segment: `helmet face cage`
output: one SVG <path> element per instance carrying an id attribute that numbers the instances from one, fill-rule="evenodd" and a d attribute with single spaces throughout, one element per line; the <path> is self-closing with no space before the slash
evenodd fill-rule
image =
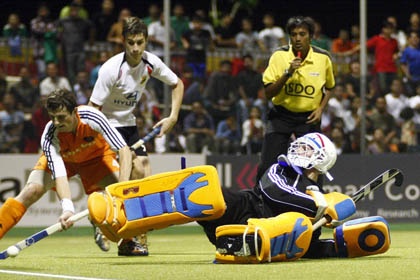
<path id="1" fill-rule="evenodd" d="M 310 169 L 314 167 L 322 173 L 326 173 L 334 164 L 336 160 L 336 151 L 334 146 L 330 140 L 325 136 L 321 134 L 317 133 L 311 133 L 306 135 L 299 138 L 292 142 L 288 150 L 287 157 L 293 165 L 299 166 L 306 169 Z"/>

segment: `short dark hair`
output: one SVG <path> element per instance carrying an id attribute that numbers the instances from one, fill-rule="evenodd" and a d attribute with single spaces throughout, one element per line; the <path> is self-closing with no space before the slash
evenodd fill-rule
<path id="1" fill-rule="evenodd" d="M 46 103 L 45 108 L 46 106 L 47 111 L 53 112 L 61 109 L 64 108 L 70 113 L 74 111 L 74 110 L 78 105 L 76 101 L 76 98 L 74 93 L 69 91 L 65 89 L 58 89 L 53 91 L 47 96 Z"/>
<path id="2" fill-rule="evenodd" d="M 286 30 L 289 35 L 291 34 L 292 30 L 298 27 L 306 27 L 308 30 L 311 37 L 313 36 L 315 28 L 315 22 L 311 17 L 297 16 L 289 19 L 286 25 Z"/>
<path id="3" fill-rule="evenodd" d="M 128 35 L 141 34 L 143 34 L 146 40 L 148 36 L 148 30 L 147 26 L 140 18 L 136 17 L 129 17 L 124 20 L 123 26 L 123 30 L 122 34 L 125 39 Z"/>

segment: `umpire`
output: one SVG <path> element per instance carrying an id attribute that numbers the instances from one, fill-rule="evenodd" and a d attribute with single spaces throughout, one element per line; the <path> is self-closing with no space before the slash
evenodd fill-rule
<path id="1" fill-rule="evenodd" d="M 291 137 L 297 138 L 309 132 L 320 132 L 320 124 L 322 112 L 328 103 L 330 91 L 335 85 L 332 62 L 328 52 L 320 48 L 310 45 L 314 32 L 314 20 L 309 17 L 297 16 L 289 19 L 286 26 L 287 31 L 291 45 L 282 46 L 271 55 L 268 66 L 263 75 L 263 81 L 267 100 L 271 100 L 273 106 L 268 113 L 267 124 L 256 181 L 258 182 L 266 170 L 277 161 L 278 154 L 286 154 Z"/>

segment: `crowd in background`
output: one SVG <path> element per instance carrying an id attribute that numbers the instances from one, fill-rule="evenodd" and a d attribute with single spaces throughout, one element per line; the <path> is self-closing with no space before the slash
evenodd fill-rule
<path id="1" fill-rule="evenodd" d="M 224 13 L 217 24 L 209 19 L 205 10 L 198 10 L 186 15 L 185 8 L 180 3 L 172 7 L 171 16 L 170 49 L 173 54 L 170 66 L 183 80 L 185 87 L 183 107 L 178 123 L 168 135 L 148 144 L 148 152 L 165 152 L 221 154 L 258 154 L 261 148 L 265 125 L 265 114 L 271 103 L 264 98 L 261 76 L 270 55 L 276 48 L 287 43 L 288 39 L 275 14 L 267 14 L 240 18 L 240 28 L 233 25 L 232 14 Z M 121 33 L 123 19 L 133 14 L 129 8 L 115 9 L 113 0 L 103 0 L 101 8 L 97 11 L 88 11 L 81 0 L 75 0 L 62 8 L 59 15 L 52 15 L 47 3 L 40 5 L 29 23 L 20 22 L 19 14 L 8 14 L 8 22 L 3 28 L 2 41 L 7 50 L 7 57 L 18 58 L 30 54 L 30 62 L 19 66 L 15 74 L 0 56 L 0 153 L 39 153 L 39 141 L 45 125 L 50 120 L 42 105 L 44 97 L 55 88 L 65 88 L 74 92 L 80 105 L 87 104 L 101 64 L 114 54 L 122 51 Z M 420 112 L 420 14 L 414 11 L 406 23 L 406 28 L 401 29 L 395 16 L 384 16 L 381 30 L 368 39 L 369 63 L 366 92 L 366 113 L 362 116 L 360 87 L 361 69 L 359 61 L 359 27 L 355 23 L 349 30 L 343 27 L 335 37 L 324 34 L 321 25 L 317 22 L 312 44 L 330 51 L 335 66 L 336 84 L 327 111 L 323 113 L 322 126 L 323 132 L 331 138 L 340 153 L 360 153 L 361 141 L 361 119 L 366 120 L 366 140 L 367 152 L 371 154 L 413 152 L 419 152 Z M 151 79 L 136 111 L 139 133 L 144 136 L 163 115 L 161 104 L 165 102 L 164 90 L 161 83 Z M 147 49 L 163 59 L 165 38 L 164 17 L 160 5 L 152 4 L 143 20 L 148 26 L 149 44 Z M 254 27 L 256 19 L 262 21 L 263 28 L 257 31 Z M 10 83 L 9 76 L 18 76 L 16 82 Z"/>

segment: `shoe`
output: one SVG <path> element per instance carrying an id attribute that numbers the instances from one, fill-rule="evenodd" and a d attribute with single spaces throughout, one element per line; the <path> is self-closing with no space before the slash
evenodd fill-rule
<path id="1" fill-rule="evenodd" d="M 110 242 L 97 226 L 93 225 L 94 232 L 94 236 L 95 242 L 101 250 L 106 252 L 110 250 Z"/>
<path id="2" fill-rule="evenodd" d="M 118 256 L 147 256 L 149 255 L 147 243 L 147 238 L 146 234 L 142 234 L 139 238 L 134 237 L 133 239 L 129 240 L 123 240 L 119 243 L 118 248 Z"/>

